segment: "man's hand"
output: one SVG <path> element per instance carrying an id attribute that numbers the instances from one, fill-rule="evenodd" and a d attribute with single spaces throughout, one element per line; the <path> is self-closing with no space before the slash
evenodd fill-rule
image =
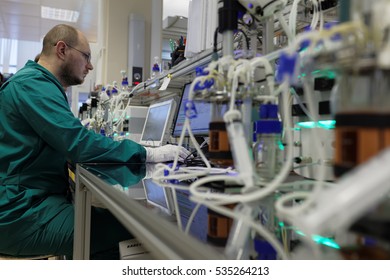
<path id="1" fill-rule="evenodd" d="M 147 152 L 146 158 L 146 162 L 152 163 L 174 161 L 178 154 L 178 161 L 182 162 L 191 154 L 188 150 L 183 147 L 175 145 L 168 144 L 161 147 L 154 148 L 146 147 L 145 148 Z"/>

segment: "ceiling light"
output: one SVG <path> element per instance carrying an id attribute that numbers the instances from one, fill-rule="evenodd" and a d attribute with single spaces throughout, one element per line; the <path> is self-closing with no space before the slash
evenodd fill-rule
<path id="1" fill-rule="evenodd" d="M 43 6 L 41 6 L 41 17 L 47 19 L 70 22 L 77 22 L 79 16 L 79 12 L 71 10 L 61 9 Z"/>

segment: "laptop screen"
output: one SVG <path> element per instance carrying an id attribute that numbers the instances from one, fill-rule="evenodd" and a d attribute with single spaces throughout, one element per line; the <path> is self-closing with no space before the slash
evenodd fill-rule
<path id="1" fill-rule="evenodd" d="M 173 197 L 172 196 L 171 189 L 165 188 L 158 185 L 151 179 L 144 179 L 143 182 L 147 202 L 157 207 L 164 212 L 170 215 L 174 213 Z"/>
<path id="2" fill-rule="evenodd" d="M 196 107 L 197 114 L 196 118 L 191 119 L 191 129 L 194 135 L 199 136 L 208 136 L 209 132 L 209 125 L 211 118 L 211 104 L 205 101 L 195 101 L 194 103 Z M 184 86 L 181 98 L 179 109 L 177 112 L 176 120 L 173 132 L 173 137 L 179 137 L 182 132 L 185 119 L 186 104 L 188 100 L 191 83 L 189 83 Z M 188 136 L 188 133 L 185 134 Z"/>
<path id="3" fill-rule="evenodd" d="M 143 145 L 156 147 L 164 145 L 164 139 L 166 135 L 169 135 L 169 130 L 171 126 L 172 114 L 174 107 L 174 102 L 173 100 L 174 99 L 150 105 L 145 122 L 140 142 Z"/>

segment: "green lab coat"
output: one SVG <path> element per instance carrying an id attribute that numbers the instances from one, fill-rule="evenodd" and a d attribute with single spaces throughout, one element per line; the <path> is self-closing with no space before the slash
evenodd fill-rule
<path id="1" fill-rule="evenodd" d="M 0 249 L 25 238 L 52 218 L 69 205 L 64 198 L 68 186 L 66 164 L 67 160 L 73 163 L 88 162 L 145 162 L 146 152 L 142 146 L 129 140 L 117 142 L 88 130 L 74 116 L 69 107 L 64 90 L 56 78 L 47 70 L 33 61 L 28 61 L 25 66 L 19 71 L 0 88 Z"/>

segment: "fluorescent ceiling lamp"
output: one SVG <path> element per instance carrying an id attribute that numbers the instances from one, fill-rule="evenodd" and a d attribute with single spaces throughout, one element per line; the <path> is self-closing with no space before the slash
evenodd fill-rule
<path id="1" fill-rule="evenodd" d="M 41 17 L 47 19 L 62 21 L 71 22 L 77 22 L 79 16 L 79 12 L 71 10 L 61 9 L 44 6 L 41 6 Z"/>

